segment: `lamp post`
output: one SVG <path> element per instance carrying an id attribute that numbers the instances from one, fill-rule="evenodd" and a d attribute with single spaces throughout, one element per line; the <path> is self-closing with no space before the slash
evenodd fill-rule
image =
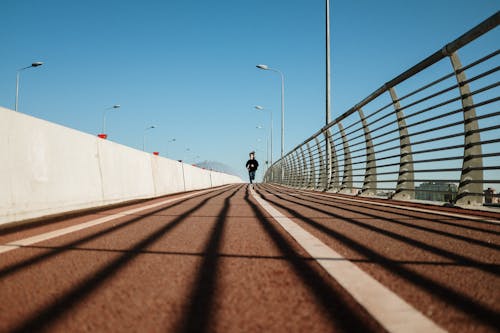
<path id="1" fill-rule="evenodd" d="M 269 161 L 269 138 L 270 137 L 266 136 L 266 166 L 268 165 Z M 258 129 L 264 129 L 265 131 L 265 127 L 263 125 L 259 125 L 255 127 Z"/>
<path id="2" fill-rule="evenodd" d="M 256 65 L 257 68 L 264 70 L 268 70 L 273 71 L 280 74 L 281 78 L 281 158 L 283 158 L 284 152 L 284 76 L 282 72 L 276 69 L 271 68 L 266 65 L 262 64 Z"/>
<path id="3" fill-rule="evenodd" d="M 113 109 L 117 109 L 121 107 L 119 106 L 121 105 L 117 104 L 109 108 L 104 109 L 103 114 L 102 134 L 100 135 L 106 136 L 106 114 L 107 110 Z"/>
<path id="4" fill-rule="evenodd" d="M 325 9 L 326 13 L 325 28 L 325 52 L 326 62 L 325 66 L 326 68 L 325 79 L 326 83 L 325 85 L 326 89 L 325 96 L 326 94 L 325 109 L 325 126 L 331 122 L 331 76 L 330 53 L 330 0 L 325 0 Z M 331 156 L 332 156 L 330 140 L 328 137 L 330 130 L 327 130 L 325 134 L 326 146 L 326 156 L 327 160 L 326 167 L 327 183 L 330 184 L 330 179 L 332 175 L 332 161 Z"/>
<path id="5" fill-rule="evenodd" d="M 28 66 L 17 70 L 16 85 L 16 90 L 15 107 L 15 111 L 18 111 L 19 90 L 20 72 L 24 70 L 29 68 L 36 67 L 43 65 L 43 62 L 35 62 Z"/>
<path id="6" fill-rule="evenodd" d="M 270 115 L 270 165 L 272 165 L 273 161 L 273 121 L 272 110 L 268 110 Z M 261 106 L 258 105 L 254 107 L 254 108 L 261 111 L 266 110 Z"/>
<path id="7" fill-rule="evenodd" d="M 173 138 L 172 139 L 167 141 L 167 148 L 165 154 L 167 157 L 168 155 L 168 144 L 171 143 L 175 142 L 176 140 L 177 139 Z"/>
<path id="8" fill-rule="evenodd" d="M 325 24 L 326 28 L 326 43 L 325 47 L 326 51 L 326 79 L 326 114 L 325 121 L 327 126 L 330 123 L 331 119 L 331 79 L 330 56 L 330 1 L 326 0 L 326 20 Z"/>
<path id="9" fill-rule="evenodd" d="M 184 162 L 187 163 L 188 163 L 190 157 L 189 154 L 191 153 L 191 149 L 189 148 L 185 148 L 184 157 Z"/>
<path id="10" fill-rule="evenodd" d="M 143 140 L 143 145 L 142 149 L 144 152 L 145 148 L 145 141 L 146 131 L 151 130 L 149 129 L 153 129 L 156 127 L 153 125 L 151 126 L 150 126 L 144 129 Z"/>

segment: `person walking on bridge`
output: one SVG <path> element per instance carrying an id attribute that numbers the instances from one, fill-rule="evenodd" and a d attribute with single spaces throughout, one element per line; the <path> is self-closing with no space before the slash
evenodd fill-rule
<path id="1" fill-rule="evenodd" d="M 258 168 L 259 164 L 257 160 L 255 158 L 255 152 L 253 151 L 249 153 L 250 160 L 249 158 L 248 162 L 247 160 L 246 167 L 249 173 L 250 184 L 252 184 L 254 179 L 255 179 L 255 173 Z"/>

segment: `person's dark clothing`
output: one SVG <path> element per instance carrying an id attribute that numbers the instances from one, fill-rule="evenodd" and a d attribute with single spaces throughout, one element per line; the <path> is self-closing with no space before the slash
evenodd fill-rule
<path id="1" fill-rule="evenodd" d="M 250 171 L 256 171 L 259 165 L 258 161 L 254 159 L 249 159 L 246 164 L 247 169 Z"/>
<path id="2" fill-rule="evenodd" d="M 255 179 L 255 172 L 257 169 L 259 164 L 258 164 L 257 160 L 253 159 L 249 159 L 246 164 L 246 166 L 249 172 L 249 177 L 251 185 L 252 184 L 254 179 Z"/>

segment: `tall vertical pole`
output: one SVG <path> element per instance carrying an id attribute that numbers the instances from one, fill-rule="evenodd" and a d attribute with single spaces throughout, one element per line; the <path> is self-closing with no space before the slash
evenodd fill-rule
<path id="1" fill-rule="evenodd" d="M 330 1 L 326 0 L 326 121 L 325 125 L 329 124 L 331 120 L 331 112 L 330 89 Z"/>
<path id="2" fill-rule="evenodd" d="M 279 70 L 273 68 L 269 68 L 266 64 L 260 64 L 255 66 L 258 68 L 264 70 L 270 70 L 279 73 L 281 78 L 281 159 L 283 159 L 284 153 L 284 74 Z"/>
<path id="3" fill-rule="evenodd" d="M 20 72 L 26 69 L 33 67 L 37 67 L 43 65 L 43 62 L 34 62 L 29 66 L 22 68 L 17 71 L 16 82 L 16 90 L 15 107 L 15 111 L 18 111 L 19 90 Z"/>
<path id="4" fill-rule="evenodd" d="M 270 161 L 269 166 L 273 164 L 273 119 L 272 110 L 269 110 L 270 116 L 270 134 L 271 138 L 270 139 Z"/>
<path id="5" fill-rule="evenodd" d="M 281 76 L 281 159 L 283 159 L 284 153 L 284 76 L 282 72 L 280 70 L 279 73 Z"/>
<path id="6" fill-rule="evenodd" d="M 106 113 L 107 109 L 104 109 L 103 112 L 103 118 L 102 127 L 102 131 L 101 133 L 105 134 L 106 132 Z M 144 151 L 144 148 L 143 149 Z"/>
<path id="7" fill-rule="evenodd" d="M 15 111 L 18 111 L 18 107 L 19 91 L 19 86 L 20 74 L 20 70 L 17 71 L 16 84 L 16 90 L 15 107 Z"/>
<path id="8" fill-rule="evenodd" d="M 326 83 L 325 82 L 326 89 L 325 96 L 326 94 L 325 117 L 325 127 L 331 122 L 331 80 L 330 57 L 330 0 L 326 0 L 325 30 L 326 34 L 325 43 L 325 49 L 326 73 L 325 77 Z M 325 167 L 325 177 L 326 183 L 330 184 L 333 172 L 332 167 L 332 161 L 331 156 L 332 152 L 331 139 L 329 136 L 330 131 L 327 129 L 325 132 L 325 139 L 326 147 L 325 156 L 326 160 Z M 328 190 L 329 185 L 327 185 L 324 190 Z"/>
<path id="9" fill-rule="evenodd" d="M 117 104 L 103 110 L 103 120 L 102 133 L 105 134 L 106 132 L 106 114 L 107 110 L 113 109 L 117 109 L 121 107 L 119 106 L 121 105 Z"/>

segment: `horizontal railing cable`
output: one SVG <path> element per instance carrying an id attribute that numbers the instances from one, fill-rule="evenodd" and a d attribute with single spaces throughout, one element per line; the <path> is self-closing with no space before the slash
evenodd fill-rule
<path id="1" fill-rule="evenodd" d="M 500 183 L 500 152 L 497 146 L 500 141 L 500 113 L 499 109 L 500 93 L 500 50 L 480 36 L 491 34 L 494 41 L 500 38 L 498 29 L 500 14 L 496 13 L 458 38 L 386 83 L 291 150 L 268 168 L 263 181 L 295 187 L 365 196 L 378 196 L 401 200 L 432 200 L 466 206 L 478 206 L 484 204 L 495 204 L 499 197 L 492 185 Z M 465 64 L 461 64 L 458 52 L 470 61 Z"/>

